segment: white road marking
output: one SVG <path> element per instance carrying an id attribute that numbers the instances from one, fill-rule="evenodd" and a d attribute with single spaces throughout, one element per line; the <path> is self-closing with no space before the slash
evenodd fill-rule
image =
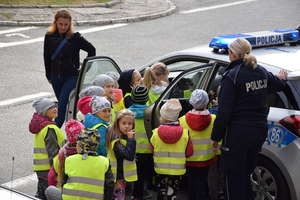
<path id="1" fill-rule="evenodd" d="M 0 31 L 0 34 L 5 34 L 10 33 L 23 31 L 33 29 L 37 29 L 38 27 L 31 26 L 29 27 L 16 28 L 12 29 L 4 30 Z"/>
<path id="2" fill-rule="evenodd" d="M 14 42 L 2 43 L 0 41 L 0 48 L 8 47 L 12 46 L 16 46 L 21 45 L 33 43 L 44 41 L 44 37 L 40 37 L 38 38 L 22 41 Z M 84 34 L 88 33 L 101 31 L 111 29 L 120 27 L 128 25 L 126 24 L 112 24 L 114 25 L 109 25 L 97 27 L 92 28 L 79 31 L 80 33 Z"/>
<path id="3" fill-rule="evenodd" d="M 37 179 L 36 174 L 32 174 L 28 176 L 27 176 L 7 182 L 3 184 L 0 185 L 3 186 L 10 188 L 14 188 L 19 187 L 25 185 L 31 185 L 33 181 L 34 182 L 37 182 Z"/>
<path id="4" fill-rule="evenodd" d="M 43 97 L 53 97 L 53 94 L 48 92 L 40 92 L 35 94 L 22 96 L 17 98 L 8 99 L 6 100 L 0 101 L 0 108 L 9 107 L 7 106 L 23 104 L 29 102 L 30 102 L 35 99 Z"/>
<path id="5" fill-rule="evenodd" d="M 181 11 L 180 13 L 183 14 L 190 14 L 192 13 L 205 11 L 210 10 L 221 8 L 233 6 L 243 4 L 253 2 L 258 0 L 243 0 L 245 1 L 240 1 L 229 3 L 223 4 L 212 6 L 199 8 L 185 11 Z"/>
<path id="6" fill-rule="evenodd" d="M 27 39 L 30 38 L 30 37 L 24 34 L 20 33 L 11 33 L 4 35 L 7 37 L 17 36 L 22 37 Z"/>

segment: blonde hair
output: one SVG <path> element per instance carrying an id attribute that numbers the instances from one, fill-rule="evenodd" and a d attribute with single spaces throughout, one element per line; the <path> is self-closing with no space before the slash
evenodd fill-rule
<path id="1" fill-rule="evenodd" d="M 119 123 L 122 118 L 127 117 L 132 118 L 133 122 L 133 127 L 134 129 L 135 115 L 132 111 L 131 111 L 128 109 L 124 109 L 118 112 L 115 120 L 112 126 L 109 128 L 108 133 L 106 139 L 106 144 L 107 148 L 109 148 L 111 143 L 113 140 L 121 138 L 120 128 L 119 127 Z"/>
<path id="2" fill-rule="evenodd" d="M 66 35 L 69 39 L 72 35 L 73 34 L 73 30 L 72 18 L 71 14 L 66 10 L 60 10 L 56 12 L 54 16 L 54 20 L 53 22 L 48 28 L 47 34 L 52 34 L 57 31 L 57 27 L 56 23 L 59 18 L 69 19 L 71 24 L 70 23 L 70 27 L 66 34 Z"/>
<path id="3" fill-rule="evenodd" d="M 169 72 L 169 71 L 164 63 L 160 62 L 154 64 L 150 67 L 147 67 L 145 71 L 144 77 L 143 81 L 145 86 L 149 89 L 152 87 L 156 80 L 156 77 L 163 75 L 167 75 Z"/>
<path id="4" fill-rule="evenodd" d="M 252 49 L 251 45 L 248 40 L 247 40 L 243 38 L 238 38 L 232 42 L 229 46 L 229 50 L 235 55 L 239 58 L 244 60 L 244 64 L 247 66 L 254 68 L 256 68 L 257 64 L 257 60 L 256 60 L 255 56 L 251 55 L 250 53 Z"/>

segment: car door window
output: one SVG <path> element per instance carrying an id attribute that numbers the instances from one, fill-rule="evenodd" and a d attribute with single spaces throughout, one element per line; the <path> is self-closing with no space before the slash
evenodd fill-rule
<path id="1" fill-rule="evenodd" d="M 192 109 L 192 107 L 189 103 L 189 99 L 193 90 L 198 89 L 203 89 L 206 85 L 213 69 L 213 64 L 207 64 L 203 67 L 199 66 L 194 69 L 190 70 L 184 72 L 175 79 L 174 80 L 167 89 L 162 95 L 161 100 L 160 98 L 155 108 L 155 112 L 153 114 L 155 115 L 153 119 L 154 127 L 157 127 L 159 124 L 160 115 L 159 111 L 162 105 L 169 99 L 175 98 L 179 100 L 181 104 L 182 108 L 182 110 L 180 114 L 180 116 L 182 116 L 187 112 Z"/>
<path id="2" fill-rule="evenodd" d="M 100 56 L 102 57 L 96 57 L 86 58 L 84 61 L 80 71 L 78 80 L 77 81 L 76 89 L 70 94 L 69 101 L 67 108 L 67 114 L 66 119 L 76 118 L 77 109 L 76 106 L 79 96 L 80 91 L 85 88 L 92 85 L 92 83 L 96 76 L 100 74 L 103 74 L 107 72 L 116 72 L 120 74 L 121 72 L 120 68 L 118 66 L 114 60 L 108 57 L 104 57 Z"/>

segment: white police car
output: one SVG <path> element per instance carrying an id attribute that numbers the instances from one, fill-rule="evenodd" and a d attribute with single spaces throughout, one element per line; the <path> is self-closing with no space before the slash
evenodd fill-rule
<path id="1" fill-rule="evenodd" d="M 187 101 L 192 90 L 197 89 L 205 89 L 210 95 L 212 101 L 215 96 L 221 77 L 229 62 L 228 55 L 224 54 L 227 50 L 227 45 L 232 41 L 238 37 L 243 37 L 249 40 L 254 47 L 265 46 L 262 48 L 257 48 L 252 51 L 261 66 L 276 74 L 282 69 L 288 70 L 288 79 L 287 83 L 289 88 L 288 92 L 279 92 L 268 97 L 268 103 L 270 107 L 270 112 L 268 118 L 268 137 L 259 156 L 257 166 L 252 176 L 253 187 L 257 194 L 257 199 L 288 200 L 288 199 L 295 200 L 300 199 L 300 175 L 299 171 L 300 161 L 300 64 L 300 43 L 299 45 L 300 38 L 298 30 L 287 30 L 283 29 L 264 32 L 251 33 L 216 37 L 211 41 L 210 46 L 202 46 L 171 53 L 154 60 L 143 66 L 140 70 L 142 74 L 145 68 L 159 61 L 165 63 L 170 71 L 170 84 L 157 101 L 146 110 L 145 119 L 145 125 L 148 136 L 152 135 L 152 130 L 159 125 L 160 109 L 166 100 L 172 98 L 176 98 L 180 100 L 183 108 L 181 116 L 190 110 L 191 106 Z M 99 74 L 110 71 L 121 72 L 117 64 L 110 57 L 92 57 L 85 60 L 82 67 L 77 85 L 76 91 L 70 101 L 68 109 L 67 118 L 76 118 L 76 103 L 78 99 L 78 95 L 81 89 L 91 84 L 93 79 Z M 215 108 L 211 108 L 212 113 Z"/>

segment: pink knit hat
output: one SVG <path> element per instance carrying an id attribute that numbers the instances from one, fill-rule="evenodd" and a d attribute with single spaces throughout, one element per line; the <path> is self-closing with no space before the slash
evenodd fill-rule
<path id="1" fill-rule="evenodd" d="M 77 135 L 82 131 L 80 130 L 84 129 L 84 125 L 80 122 L 76 120 L 72 120 L 74 119 L 67 121 L 65 127 L 65 131 L 67 135 L 67 138 L 68 142 L 73 143 L 75 143 L 77 140 Z"/>
<path id="2" fill-rule="evenodd" d="M 85 115 L 92 112 L 91 105 L 90 107 L 90 103 L 92 99 L 92 97 L 90 96 L 87 96 L 80 98 L 77 103 L 77 107 L 80 111 L 81 113 Z"/>

